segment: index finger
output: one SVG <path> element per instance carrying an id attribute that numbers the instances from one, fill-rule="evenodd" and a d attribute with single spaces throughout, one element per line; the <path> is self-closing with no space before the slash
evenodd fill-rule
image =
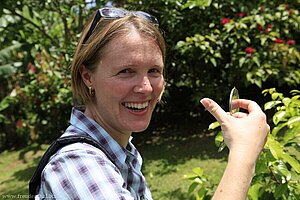
<path id="1" fill-rule="evenodd" d="M 215 117 L 217 121 L 221 124 L 224 122 L 224 117 L 221 116 L 227 116 L 227 113 L 214 101 L 208 98 L 204 98 L 200 100 L 201 104 Z"/>

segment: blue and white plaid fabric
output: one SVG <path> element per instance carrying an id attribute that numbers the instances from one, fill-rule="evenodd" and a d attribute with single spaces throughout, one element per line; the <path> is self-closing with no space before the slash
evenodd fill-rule
<path id="1" fill-rule="evenodd" d="M 73 199 L 71 200 L 86 199 L 127 200 L 152 199 L 151 193 L 147 185 L 144 177 L 141 171 L 142 159 L 138 151 L 130 141 L 126 149 L 122 147 L 97 123 L 83 114 L 80 110 L 73 108 L 71 116 L 70 125 L 66 131 L 62 136 L 84 134 L 90 136 L 99 142 L 102 143 L 116 163 L 114 165 L 101 150 L 85 143 L 77 143 L 66 146 L 61 149 L 52 157 L 43 171 L 39 193 L 35 199 Z"/>

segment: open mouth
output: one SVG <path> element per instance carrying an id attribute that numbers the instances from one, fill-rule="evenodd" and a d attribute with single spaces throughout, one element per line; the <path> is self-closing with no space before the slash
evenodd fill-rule
<path id="1" fill-rule="evenodd" d="M 122 105 L 131 110 L 135 112 L 139 112 L 145 110 L 149 105 L 149 101 L 140 103 L 132 102 L 128 102 L 122 103 Z"/>

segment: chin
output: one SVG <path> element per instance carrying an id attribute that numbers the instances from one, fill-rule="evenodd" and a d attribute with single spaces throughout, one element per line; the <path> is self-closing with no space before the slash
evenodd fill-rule
<path id="1" fill-rule="evenodd" d="M 149 125 L 149 123 L 146 123 L 142 125 L 141 123 L 139 126 L 136 126 L 132 128 L 132 132 L 141 132 L 147 129 Z"/>

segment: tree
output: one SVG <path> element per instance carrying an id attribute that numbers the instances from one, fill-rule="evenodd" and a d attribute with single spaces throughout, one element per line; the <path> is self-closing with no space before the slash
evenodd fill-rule
<path id="1" fill-rule="evenodd" d="M 1 129 L 0 134 L 3 140 L 1 140 L 0 149 L 19 145 L 31 140 L 35 141 L 38 140 L 46 141 L 61 134 L 61 133 L 68 123 L 67 119 L 69 114 L 63 111 L 70 109 L 72 100 L 69 79 L 68 67 L 73 50 L 78 37 L 77 33 L 82 29 L 83 23 L 87 18 L 88 12 L 85 8 L 86 4 L 83 0 L 69 1 L 28 1 L 5 1 L 1 3 L 0 15 L 3 26 L 0 29 L 1 34 L 0 69 L 0 81 L 3 86 L 0 93 L 1 97 L 0 108 L 0 123 Z"/>

